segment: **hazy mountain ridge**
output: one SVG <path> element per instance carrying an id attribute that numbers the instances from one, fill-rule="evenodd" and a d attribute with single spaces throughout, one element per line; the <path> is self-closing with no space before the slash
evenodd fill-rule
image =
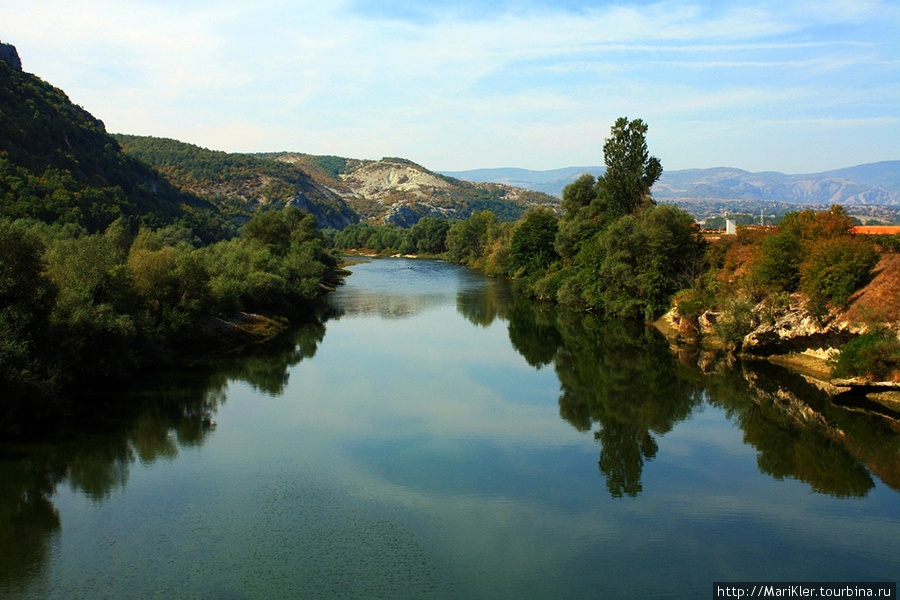
<path id="1" fill-rule="evenodd" d="M 462 171 L 441 171 L 440 174 L 463 180 L 478 183 L 495 183 L 513 186 L 544 193 L 561 199 L 563 188 L 583 174 L 588 172 L 596 177 L 605 171 L 605 167 L 590 166 L 588 167 L 570 167 L 558 169 L 541 171 L 518 168 L 490 168 Z"/>
<path id="2" fill-rule="evenodd" d="M 900 206 L 900 161 L 882 161 L 819 173 L 792 175 L 775 172 L 762 172 L 756 173 L 728 167 L 665 171 L 652 190 L 656 199 L 713 200 L 751 200 L 816 205 L 828 204 Z M 575 167 L 545 171 L 533 171 L 525 169 L 484 169 L 450 172 L 444 174 L 473 181 L 495 181 L 541 191 L 560 197 L 565 186 L 585 172 L 596 176 L 605 172 L 602 166 Z"/>

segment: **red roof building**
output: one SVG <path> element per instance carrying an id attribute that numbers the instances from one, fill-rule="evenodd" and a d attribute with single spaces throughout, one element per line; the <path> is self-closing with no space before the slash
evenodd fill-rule
<path id="1" fill-rule="evenodd" d="M 850 233 L 866 235 L 895 235 L 900 234 L 900 226 L 857 226 L 850 229 Z"/>

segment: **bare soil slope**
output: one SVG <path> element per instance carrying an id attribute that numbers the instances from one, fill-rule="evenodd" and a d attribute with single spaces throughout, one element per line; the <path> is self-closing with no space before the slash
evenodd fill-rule
<path id="1" fill-rule="evenodd" d="M 841 316 L 843 321 L 868 323 L 881 322 L 887 324 L 896 330 L 900 327 L 900 254 L 892 253 L 885 253 L 873 272 L 873 276 L 870 282 L 863 288 L 855 293 L 848 307 Z"/>

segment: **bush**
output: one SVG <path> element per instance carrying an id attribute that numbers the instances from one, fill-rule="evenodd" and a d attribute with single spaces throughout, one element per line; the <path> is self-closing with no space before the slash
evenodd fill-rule
<path id="1" fill-rule="evenodd" d="M 801 288 L 814 305 L 822 305 L 828 301 L 839 307 L 845 306 L 853 293 L 857 289 L 866 281 L 879 259 L 878 253 L 870 243 L 859 238 L 847 237 L 837 237 L 818 241 L 809 247 L 808 257 L 801 266 Z"/>
<path id="2" fill-rule="evenodd" d="M 900 366 L 900 340 L 887 330 L 880 330 L 861 335 L 847 343 L 834 363 L 833 377 L 871 377 L 878 380 L 886 380 L 892 377 L 896 379 Z"/>
<path id="3" fill-rule="evenodd" d="M 749 301 L 738 299 L 727 302 L 722 314 L 715 324 L 715 329 L 717 334 L 729 348 L 740 349 L 744 338 L 753 328 L 753 305 Z"/>
<path id="4" fill-rule="evenodd" d="M 800 282 L 800 266 L 802 250 L 799 238 L 795 235 L 787 232 L 782 232 L 765 238 L 760 245 L 760 255 L 752 270 L 756 280 L 765 287 L 779 291 L 793 292 L 797 289 Z"/>

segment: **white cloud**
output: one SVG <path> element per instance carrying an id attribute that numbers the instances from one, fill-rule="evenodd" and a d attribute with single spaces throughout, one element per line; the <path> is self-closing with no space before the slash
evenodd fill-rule
<path id="1" fill-rule="evenodd" d="M 647 5 L 555 10 L 549 2 L 497 6 L 479 15 L 474 3 L 449 13 L 443 3 L 408 2 L 394 5 L 392 19 L 354 3 L 269 2 L 167 2 L 88 0 L 80 2 L 7 0 L 0 7 L 0 39 L 17 44 L 26 69 L 62 88 L 115 131 L 166 136 L 228 151 L 291 150 L 369 157 L 402 154 L 434 168 L 463 168 L 501 164 L 545 168 L 598 162 L 602 138 L 617 115 L 642 116 L 662 140 L 684 131 L 683 122 L 710 123 L 710 135 L 770 117 L 780 105 L 800 120 L 887 117 L 898 92 L 892 87 L 899 59 L 897 41 L 884 33 L 900 22 L 897 11 L 885 2 L 791 2 L 774 5 L 671 1 Z M 900 141 L 882 147 L 883 160 L 900 156 Z M 768 148 L 744 150 L 767 161 Z M 698 149 L 678 158 L 689 166 Z"/>

